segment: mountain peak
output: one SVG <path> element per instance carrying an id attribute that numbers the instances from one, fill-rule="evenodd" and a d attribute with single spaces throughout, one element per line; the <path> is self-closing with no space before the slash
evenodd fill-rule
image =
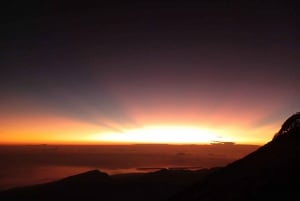
<path id="1" fill-rule="evenodd" d="M 299 200 L 299 189 L 294 184 L 300 180 L 300 159 L 299 155 L 300 149 L 300 111 L 291 116 L 285 121 L 280 129 L 271 141 L 248 155 L 222 168 L 196 184 L 171 198 L 172 201 L 194 201 L 203 200 L 218 201 L 225 200 L 238 201 L 253 200 L 257 201 L 264 200 Z"/>
<path id="2" fill-rule="evenodd" d="M 107 181 L 110 179 L 109 175 L 96 169 L 95 170 L 91 170 L 86 172 L 71 176 L 70 176 L 58 181 L 59 182 L 76 183 L 74 184 L 81 183 L 91 183 L 103 181 Z"/>
<path id="3" fill-rule="evenodd" d="M 300 131 L 300 112 L 297 112 L 292 115 L 282 124 L 281 128 L 275 135 L 273 139 L 274 140 L 280 138 L 285 135 L 295 135 L 292 133 L 296 133 Z"/>

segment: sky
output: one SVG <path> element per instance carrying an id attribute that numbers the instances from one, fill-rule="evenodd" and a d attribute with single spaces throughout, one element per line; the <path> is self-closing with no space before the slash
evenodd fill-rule
<path id="1" fill-rule="evenodd" d="M 297 5 L 283 1 L 245 1 L 241 2 L 229 1 L 201 1 L 197 2 L 181 1 L 153 3 L 144 1 L 108 4 L 44 3 L 30 5 L 26 2 L 17 3 L 13 2 L 9 5 L 5 5 L 2 20 L 0 66 L 0 143 L 96 143 L 183 143 L 194 144 L 212 141 L 232 141 L 237 143 L 262 144 L 268 142 L 279 129 L 284 120 L 299 110 L 300 97 L 299 14 Z"/>

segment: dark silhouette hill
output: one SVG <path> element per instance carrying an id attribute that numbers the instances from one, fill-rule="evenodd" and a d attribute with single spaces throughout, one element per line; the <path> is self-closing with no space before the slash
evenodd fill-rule
<path id="1" fill-rule="evenodd" d="M 104 190 L 102 191 L 110 190 L 110 186 L 112 182 L 110 177 L 105 173 L 101 172 L 97 170 L 92 170 L 87 172 L 65 178 L 54 182 L 26 187 L 12 189 L 4 192 L 0 193 L 0 200 L 55 200 L 73 198 L 83 198 L 83 196 L 88 199 L 92 199 L 93 197 L 98 196 L 98 188 Z"/>
<path id="2" fill-rule="evenodd" d="M 54 182 L 26 187 L 16 188 L 0 192 L 0 200 L 23 200 L 72 200 L 94 200 L 117 201 L 122 200 L 127 201 L 149 201 L 147 200 L 165 201 L 172 195 L 204 178 L 209 174 L 217 170 L 219 168 L 214 168 L 210 169 L 204 169 L 195 171 L 183 170 L 175 170 L 163 169 L 155 172 L 147 173 L 138 173 L 114 175 L 110 176 L 97 170 L 94 170 L 87 172 L 62 179 Z"/>
<path id="3" fill-rule="evenodd" d="M 286 120 L 279 131 L 270 142 L 243 158 L 230 164 L 204 179 L 193 186 L 176 195 L 170 200 L 175 201 L 221 201 L 270 200 L 274 201 L 279 200 L 283 201 L 288 200 L 300 200 L 299 184 L 300 180 L 300 113 L 296 113 Z"/>

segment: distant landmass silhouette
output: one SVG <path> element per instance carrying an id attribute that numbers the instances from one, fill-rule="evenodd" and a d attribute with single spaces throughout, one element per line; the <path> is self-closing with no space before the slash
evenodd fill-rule
<path id="1" fill-rule="evenodd" d="M 149 173 L 138 173 L 114 175 L 110 176 L 98 170 L 93 170 L 80 174 L 72 176 L 53 182 L 37 185 L 10 189 L 0 192 L 0 200 L 79 200 L 132 201 L 168 201 L 229 201 L 288 200 L 300 200 L 300 197 L 298 184 L 300 180 L 300 112 L 293 115 L 284 122 L 281 128 L 271 141 L 243 158 L 231 163 L 224 167 L 219 167 L 194 171 L 181 169 L 163 169 Z"/>

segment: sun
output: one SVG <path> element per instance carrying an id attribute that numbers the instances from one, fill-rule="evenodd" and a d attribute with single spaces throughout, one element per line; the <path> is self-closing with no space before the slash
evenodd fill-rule
<path id="1" fill-rule="evenodd" d="M 175 126 L 151 126 L 147 127 L 139 128 L 135 129 L 127 130 L 121 133 L 110 133 L 93 136 L 94 140 L 101 142 L 108 143 L 156 143 L 179 144 L 206 144 L 218 139 L 218 135 L 212 130 L 200 128 L 191 127 Z"/>

